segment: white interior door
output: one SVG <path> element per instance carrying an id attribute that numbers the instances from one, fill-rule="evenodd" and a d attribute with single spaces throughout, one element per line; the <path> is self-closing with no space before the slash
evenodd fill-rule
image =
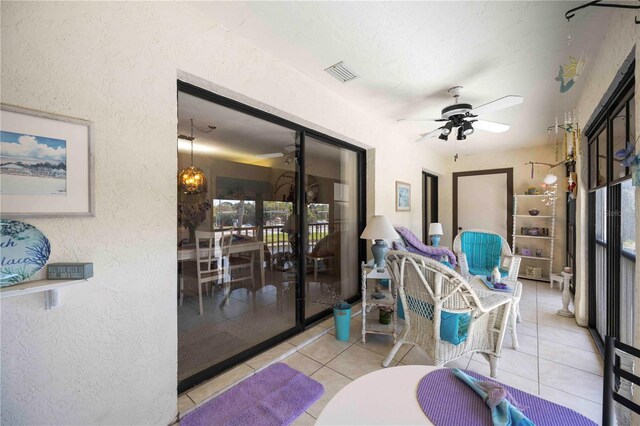
<path id="1" fill-rule="evenodd" d="M 508 206 L 509 198 L 507 190 L 508 186 L 508 176 L 505 172 L 495 174 L 489 174 L 465 176 L 459 176 L 457 180 L 458 189 L 457 194 L 457 226 L 464 230 L 471 229 L 482 229 L 491 231 L 499 234 L 508 241 Z"/>

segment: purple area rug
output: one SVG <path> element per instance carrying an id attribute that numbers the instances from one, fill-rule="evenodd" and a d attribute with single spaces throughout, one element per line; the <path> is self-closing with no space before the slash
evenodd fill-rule
<path id="1" fill-rule="evenodd" d="M 418 402 L 426 415 L 436 426 L 458 425 L 473 426 L 484 426 L 492 424 L 491 411 L 482 398 L 473 391 L 470 387 L 454 376 L 451 370 L 446 368 L 437 370 L 428 374 L 420 381 L 417 391 Z M 506 385 L 502 385 L 520 406 L 523 413 L 537 426 L 591 426 L 596 425 L 593 421 L 575 411 Z M 477 379 L 500 383 L 472 371 L 462 370 L 467 374 Z"/>
<path id="2" fill-rule="evenodd" d="M 289 425 L 301 414 L 323 395 L 324 389 L 321 384 L 283 363 L 276 363 L 241 382 L 227 391 L 186 415 L 180 422 L 181 426 L 264 425 Z"/>

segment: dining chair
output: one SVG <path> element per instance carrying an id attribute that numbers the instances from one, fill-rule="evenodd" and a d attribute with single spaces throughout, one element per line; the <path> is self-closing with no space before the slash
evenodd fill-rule
<path id="1" fill-rule="evenodd" d="M 221 232 L 195 231 L 197 280 L 199 300 L 199 307 L 200 315 L 203 314 L 202 288 L 205 284 L 217 282 L 224 279 L 226 274 L 223 256 L 224 251 L 222 245 L 225 240 L 225 234 L 231 236 L 232 228 L 223 228 Z"/>
<path id="2" fill-rule="evenodd" d="M 640 350 L 636 348 L 621 342 L 613 336 L 605 336 L 605 350 L 603 386 L 602 422 L 603 426 L 611 426 L 619 424 L 630 424 L 626 421 L 621 419 L 616 419 L 616 402 L 625 407 L 633 413 L 640 414 L 640 405 L 623 395 L 625 393 L 631 396 L 633 392 L 632 386 L 640 386 L 640 377 L 628 371 L 629 370 L 633 371 L 634 365 L 640 357 Z"/>
<path id="3" fill-rule="evenodd" d="M 230 297 L 232 292 L 238 289 L 245 288 L 250 297 L 255 309 L 255 249 L 247 253 L 237 249 L 243 243 L 240 241 L 234 242 L 233 228 L 230 228 L 228 234 L 223 234 L 222 241 L 222 254 L 224 265 L 224 276 L 223 283 L 225 296 L 219 307 L 228 306 Z M 248 270 L 250 275 L 236 276 L 235 271 Z"/>

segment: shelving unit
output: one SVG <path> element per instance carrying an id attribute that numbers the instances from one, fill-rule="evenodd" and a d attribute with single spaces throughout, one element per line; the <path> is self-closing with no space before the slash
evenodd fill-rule
<path id="1" fill-rule="evenodd" d="M 512 247 L 515 253 L 522 258 L 519 277 L 533 280 L 549 282 L 552 271 L 554 254 L 556 206 L 554 202 L 551 206 L 547 206 L 541 202 L 543 195 L 514 194 Z M 523 227 L 549 228 L 549 234 L 544 236 L 524 235 L 520 232 Z M 526 274 L 527 267 L 542 267 L 542 273 L 540 278 L 535 278 Z M 525 213 L 534 208 L 540 210 L 542 214 L 535 216 Z M 522 255 L 522 248 L 527 248 L 531 250 L 532 255 Z M 542 250 L 542 256 L 534 256 L 536 248 Z"/>
<path id="2" fill-rule="evenodd" d="M 374 268 L 372 260 L 366 264 L 362 261 L 361 268 L 362 302 L 362 342 L 366 344 L 366 334 L 368 333 L 393 335 L 394 345 L 397 337 L 397 329 L 396 294 L 395 290 L 392 286 L 391 277 L 386 268 Z M 366 316 L 373 307 L 388 307 L 393 309 L 392 319 L 391 323 L 387 325 L 379 323 L 376 316 Z M 383 299 L 376 299 L 371 296 L 375 293 L 376 282 L 382 279 L 389 279 L 389 288 L 381 288 L 380 292 L 385 296 Z M 368 285 L 368 281 L 371 281 L 372 286 Z"/>

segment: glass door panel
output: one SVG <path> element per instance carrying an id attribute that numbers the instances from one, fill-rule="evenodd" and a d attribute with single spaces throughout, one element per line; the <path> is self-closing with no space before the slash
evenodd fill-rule
<path id="1" fill-rule="evenodd" d="M 306 241 L 306 277 L 305 318 L 308 318 L 328 308 L 327 303 L 335 296 L 345 299 L 355 296 L 359 293 L 358 264 L 359 259 L 358 210 L 358 156 L 356 152 L 330 144 L 306 135 L 304 144 L 305 148 L 305 175 Z"/>
<path id="2" fill-rule="evenodd" d="M 596 328 L 603 339 L 607 332 L 607 306 L 608 302 L 607 269 L 607 250 L 606 237 L 607 223 L 606 218 L 607 202 L 606 197 L 607 193 L 606 188 L 597 189 L 593 195 L 595 198 L 595 242 L 594 246 L 595 250 L 595 278 L 596 310 Z"/>
<path id="3" fill-rule="evenodd" d="M 296 284 L 298 280 L 296 266 L 298 259 L 294 242 L 296 238 L 295 209 L 291 194 L 295 194 L 297 187 L 299 145 L 296 131 L 180 91 L 178 97 L 178 134 L 190 135 L 190 120 L 194 121 L 193 160 L 189 140 L 178 140 L 178 170 L 194 165 L 204 171 L 208 184 L 206 190 L 198 194 L 178 193 L 178 249 L 179 269 L 178 292 L 178 372 L 179 388 L 194 384 L 224 368 L 235 357 L 246 357 L 266 341 L 295 328 L 297 324 Z M 196 232 L 205 239 L 198 239 L 201 253 L 211 241 L 212 257 L 200 257 L 196 248 Z"/>
<path id="4" fill-rule="evenodd" d="M 635 271 L 636 244 L 635 209 L 635 189 L 632 185 L 632 181 L 628 179 L 621 183 L 621 213 L 620 217 L 621 243 L 620 270 L 620 288 L 621 292 L 620 299 L 619 321 L 620 325 L 620 340 L 625 343 L 632 345 L 634 342 L 633 324 L 634 320 L 634 297 L 635 287 L 634 283 Z"/>

